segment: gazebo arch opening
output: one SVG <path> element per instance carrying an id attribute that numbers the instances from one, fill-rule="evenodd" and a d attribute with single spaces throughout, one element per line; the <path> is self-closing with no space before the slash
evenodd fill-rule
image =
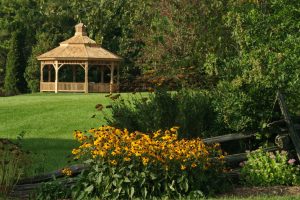
<path id="1" fill-rule="evenodd" d="M 89 73 L 88 71 L 89 77 L 89 82 L 92 83 L 110 83 L 111 70 L 109 66 L 103 65 L 92 65 L 90 66 L 89 67 Z M 115 72 L 114 71 L 114 76 L 117 76 Z"/>
<path id="2" fill-rule="evenodd" d="M 85 69 L 82 65 L 74 64 L 63 64 L 58 67 L 57 78 L 57 89 L 58 91 L 67 92 L 77 92 L 84 91 L 85 89 Z"/>
<path id="3" fill-rule="evenodd" d="M 42 71 L 43 75 L 42 75 L 43 77 L 43 81 L 46 82 L 54 82 L 55 78 L 55 69 L 53 65 L 45 65 L 43 68 L 43 73 Z"/>
<path id="4" fill-rule="evenodd" d="M 85 26 L 81 23 L 75 26 L 76 33 L 72 38 L 60 43 L 60 46 L 37 57 L 41 62 L 41 72 L 40 91 L 53 91 L 56 93 L 60 91 L 65 92 L 109 92 L 111 93 L 119 90 L 119 65 L 122 58 L 97 45 L 96 42 L 88 37 L 85 31 Z M 47 81 L 44 81 L 46 76 L 48 76 Z M 47 67 L 50 65 L 54 66 L 51 68 Z M 45 67 L 49 70 L 45 72 Z"/>

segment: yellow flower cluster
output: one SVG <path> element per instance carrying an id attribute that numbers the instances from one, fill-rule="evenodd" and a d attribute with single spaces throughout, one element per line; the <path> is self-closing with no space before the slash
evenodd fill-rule
<path id="1" fill-rule="evenodd" d="M 64 174 L 66 176 L 71 176 L 72 174 L 72 170 L 69 168 L 65 168 L 61 170 L 62 174 Z"/>
<path id="2" fill-rule="evenodd" d="M 92 129 L 85 133 L 78 131 L 74 133 L 75 138 L 80 142 L 80 146 L 72 151 L 76 158 L 80 158 L 82 156 L 91 156 L 95 159 L 106 159 L 112 166 L 122 162 L 127 162 L 138 161 L 145 166 L 152 164 L 162 164 L 167 171 L 173 163 L 178 163 L 179 169 L 184 170 L 199 167 L 206 169 L 211 165 L 212 157 L 221 157 L 222 155 L 218 145 L 210 146 L 205 145 L 202 140 L 198 138 L 189 140 L 185 139 L 178 139 L 177 131 L 179 127 L 175 127 L 165 131 L 159 130 L 151 134 L 147 134 L 136 131 L 131 133 L 126 129 L 123 130 L 108 126 L 103 126 L 97 129 Z"/>

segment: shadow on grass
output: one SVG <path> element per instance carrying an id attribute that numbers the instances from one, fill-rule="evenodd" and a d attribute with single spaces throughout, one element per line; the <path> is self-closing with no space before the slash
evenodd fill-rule
<path id="1" fill-rule="evenodd" d="M 26 171 L 26 176 L 30 176 L 47 172 L 49 172 L 71 165 L 68 161 L 72 161 L 71 150 L 79 145 L 75 140 L 69 139 L 64 139 L 42 138 L 25 138 L 21 140 L 21 145 L 25 151 L 30 151 L 29 157 L 30 161 L 30 165 Z M 17 142 L 17 140 L 12 140 L 13 142 Z"/>

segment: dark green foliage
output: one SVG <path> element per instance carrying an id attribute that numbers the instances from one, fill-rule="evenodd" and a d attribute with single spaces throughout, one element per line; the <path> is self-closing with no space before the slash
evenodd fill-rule
<path id="1" fill-rule="evenodd" d="M 87 170 L 80 174 L 76 183 L 71 189 L 73 199 L 92 199 L 96 198 L 105 199 L 159 199 L 163 198 L 170 199 L 177 199 L 181 197 L 192 198 L 202 198 L 206 195 L 213 195 L 229 187 L 226 177 L 221 175 L 213 169 L 206 170 L 205 173 L 194 170 L 187 171 L 175 170 L 163 173 L 153 166 L 146 167 L 142 169 L 132 164 L 118 167 L 114 167 L 98 162 L 92 164 L 91 170 Z"/>
<path id="2" fill-rule="evenodd" d="M 211 99 L 208 93 L 200 91 L 194 91 L 184 90 L 177 92 L 168 92 L 163 89 L 159 89 L 153 94 L 145 95 L 134 97 L 128 101 L 121 99 L 113 103 L 112 108 L 112 118 L 106 118 L 109 124 L 123 128 L 127 128 L 132 131 L 137 130 L 147 132 L 154 131 L 160 129 L 167 129 L 176 126 L 180 127 L 179 133 L 180 131 L 182 137 L 205 137 L 213 135 L 213 132 L 217 129 L 215 125 L 215 113 L 212 107 Z"/>
<path id="3" fill-rule="evenodd" d="M 0 96 L 3 96 L 4 94 L 4 87 L 3 89 L 4 85 L 5 74 L 6 62 L 6 50 L 0 47 Z"/>
<path id="4" fill-rule="evenodd" d="M 4 88 L 6 96 L 18 94 L 20 91 L 20 86 L 23 83 L 19 83 L 24 79 L 21 79 L 22 75 L 22 65 L 21 44 L 22 46 L 21 39 L 21 34 L 18 32 L 14 32 L 11 41 L 10 49 L 7 58 L 6 68 L 5 81 Z"/>
<path id="5" fill-rule="evenodd" d="M 215 125 L 216 114 L 214 111 L 212 105 L 212 100 L 209 92 L 203 91 L 182 90 L 177 93 L 175 97 L 173 97 L 177 99 L 177 105 L 178 111 L 176 119 L 177 123 L 180 127 L 182 134 L 183 132 L 183 137 L 208 137 L 213 135 L 215 131 L 220 129 Z"/>
<path id="6" fill-rule="evenodd" d="M 89 36 L 104 47 L 120 55 L 124 58 L 121 68 L 121 86 L 128 87 L 133 90 L 132 81 L 142 74 L 153 72 L 153 76 L 176 80 L 176 88 L 181 87 L 207 89 L 214 92 L 212 99 L 215 110 L 218 114 L 218 122 L 224 130 L 233 131 L 240 131 L 258 129 L 269 119 L 276 91 L 280 90 L 285 94 L 294 113 L 299 112 L 300 81 L 299 76 L 300 53 L 299 12 L 299 1 L 295 0 L 245 1 L 223 0 L 201 1 L 188 0 L 176 1 L 151 1 L 117 0 L 113 2 L 96 0 L 84 1 L 74 0 L 68 1 L 1 0 L 0 5 L 0 63 L 3 67 L 6 62 L 11 40 L 11 33 L 18 31 L 23 32 L 24 48 L 17 53 L 23 56 L 22 67 L 28 65 L 25 76 L 31 91 L 38 91 L 39 69 L 38 63 L 35 59 L 37 55 L 54 47 L 61 41 L 73 35 L 74 25 L 81 21 L 87 25 Z M 4 68 L 0 66 L 0 89 L 3 81 Z M 26 86 L 22 85 L 20 93 L 26 91 Z M 61 70 L 62 77 L 68 73 Z M 168 115 L 167 111 L 160 116 Z"/>
<path id="7" fill-rule="evenodd" d="M 34 195 L 33 193 L 33 199 L 40 200 L 48 200 L 65 199 L 70 197 L 71 196 L 71 192 L 69 188 L 66 184 L 68 180 L 64 178 L 59 180 L 54 179 L 53 181 L 41 184 L 41 185 L 36 191 Z"/>
<path id="8" fill-rule="evenodd" d="M 218 72 L 214 75 L 223 79 L 218 82 L 216 106 L 222 115 L 220 116 L 226 127 L 236 130 L 255 129 L 259 127 L 269 119 L 272 111 L 277 90 L 281 90 L 287 97 L 291 108 L 293 108 L 293 112 L 299 110 L 300 101 L 299 96 L 300 80 L 299 76 L 300 52 L 299 40 L 300 42 L 299 24 L 296 19 L 299 18 L 299 1 L 279 0 L 273 0 L 269 1 L 247 1 L 243 2 L 235 1 L 230 1 L 228 11 L 225 18 L 227 26 L 232 30 L 232 37 L 235 43 L 236 53 L 225 59 L 215 58 L 206 66 L 213 72 Z"/>
<path id="9" fill-rule="evenodd" d="M 40 76 L 40 65 L 36 57 L 40 55 L 50 49 L 55 45 L 51 35 L 49 34 L 42 33 L 38 35 L 37 36 L 37 43 L 33 48 L 31 56 L 29 58 L 26 69 L 24 75 L 28 84 L 29 89 L 33 92 L 38 92 L 39 90 Z"/>

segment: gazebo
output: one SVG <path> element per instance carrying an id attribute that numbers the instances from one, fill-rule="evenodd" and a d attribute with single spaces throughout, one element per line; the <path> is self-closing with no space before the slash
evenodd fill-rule
<path id="1" fill-rule="evenodd" d="M 80 23 L 75 26 L 75 35 L 67 40 L 60 43 L 61 45 L 37 57 L 38 60 L 41 61 L 40 72 L 40 91 L 42 92 L 46 91 L 61 92 L 109 92 L 111 93 L 119 90 L 119 64 L 122 58 L 101 47 L 93 40 L 87 36 L 85 25 Z M 60 75 L 60 71 L 64 70 L 64 74 Z M 63 69 L 66 65 L 69 69 Z"/>

